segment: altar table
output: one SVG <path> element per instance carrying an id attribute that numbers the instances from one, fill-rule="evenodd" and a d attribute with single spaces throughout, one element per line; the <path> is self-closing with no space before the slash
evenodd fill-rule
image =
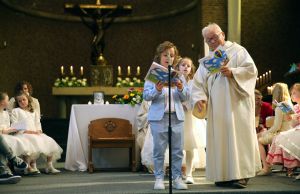
<path id="1" fill-rule="evenodd" d="M 137 105 L 133 107 L 127 104 L 125 105 L 118 104 L 96 105 L 87 105 L 72 105 L 70 117 L 68 136 L 66 157 L 65 166 L 66 169 L 74 171 L 86 171 L 88 167 L 88 126 L 90 121 L 101 118 L 120 118 L 129 120 L 133 127 L 133 132 L 135 135 L 137 130 L 136 123 L 136 117 L 139 106 Z M 93 149 L 93 162 L 95 168 L 124 168 L 129 166 L 129 150 L 126 148 L 105 148 L 101 149 Z"/>

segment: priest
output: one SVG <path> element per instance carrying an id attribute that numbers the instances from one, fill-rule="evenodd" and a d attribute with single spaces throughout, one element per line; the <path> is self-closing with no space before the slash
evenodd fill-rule
<path id="1" fill-rule="evenodd" d="M 246 188 L 249 178 L 254 177 L 257 171 L 261 170 L 261 165 L 255 128 L 255 100 L 254 95 L 257 73 L 257 69 L 253 60 L 245 48 L 236 43 L 225 41 L 225 34 L 217 24 L 212 23 L 203 28 L 202 32 L 205 42 L 209 45 L 210 55 L 199 60 L 199 67 L 195 75 L 192 90 L 192 98 L 195 110 L 199 112 L 206 111 L 207 125 L 207 145 L 206 150 L 207 154 L 206 169 L 206 175 L 207 179 L 215 182 L 215 186 L 241 188 Z M 212 71 L 203 63 L 216 56 L 219 51 L 225 51 L 227 57 L 217 71 Z"/>

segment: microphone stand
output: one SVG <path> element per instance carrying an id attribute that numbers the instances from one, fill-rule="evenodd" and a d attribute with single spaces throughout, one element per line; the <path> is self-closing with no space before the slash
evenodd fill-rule
<path id="1" fill-rule="evenodd" d="M 169 194 L 172 194 L 172 139 L 171 141 L 172 133 L 171 116 L 171 71 L 172 65 L 169 64 L 168 67 L 168 85 L 169 103 L 169 118 L 168 135 L 169 153 Z"/>

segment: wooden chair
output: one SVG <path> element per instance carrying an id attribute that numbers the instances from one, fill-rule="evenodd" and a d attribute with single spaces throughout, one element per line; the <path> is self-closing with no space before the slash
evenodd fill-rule
<path id="1" fill-rule="evenodd" d="M 129 165 L 132 171 L 136 171 L 135 150 L 135 137 L 132 133 L 132 126 L 128 120 L 116 118 L 104 118 L 91 121 L 89 125 L 88 138 L 88 146 L 89 154 L 88 159 L 88 169 L 91 174 L 94 170 L 92 158 L 92 148 L 129 148 Z"/>

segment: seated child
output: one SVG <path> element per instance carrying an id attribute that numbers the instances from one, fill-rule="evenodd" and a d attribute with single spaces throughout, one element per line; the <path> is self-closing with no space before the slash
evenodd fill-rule
<path id="1" fill-rule="evenodd" d="M 38 113 L 33 110 L 31 98 L 25 92 L 21 92 L 15 96 L 16 102 L 16 108 L 12 109 L 11 119 L 12 123 L 22 122 L 26 122 L 26 128 L 23 132 L 22 137 L 25 139 L 29 140 L 34 147 L 35 148 L 34 153 L 29 156 L 31 157 L 24 158 L 29 165 L 29 170 L 38 171 L 36 167 L 36 159 L 41 155 L 47 158 L 47 163 L 45 171 L 47 173 L 59 173 L 60 171 L 54 168 L 52 163 L 58 159 L 59 159 L 63 150 L 52 138 L 43 133 L 41 126 L 40 119 Z"/>

